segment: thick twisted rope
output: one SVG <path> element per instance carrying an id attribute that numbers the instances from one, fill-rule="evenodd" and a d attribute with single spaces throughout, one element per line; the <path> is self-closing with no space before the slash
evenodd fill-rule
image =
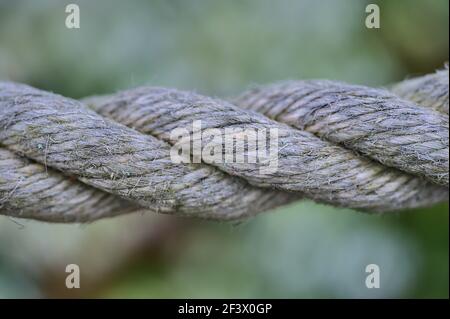
<path id="1" fill-rule="evenodd" d="M 169 89 L 144 87 L 106 96 L 87 98 L 83 103 L 16 83 L 0 83 L 0 214 L 58 222 L 83 222 L 143 209 L 160 212 L 222 220 L 239 219 L 303 198 L 338 206 L 378 212 L 393 211 L 405 208 L 427 206 L 448 199 L 448 114 L 448 69 L 436 74 L 404 82 L 394 87 L 393 91 L 404 99 L 384 90 L 327 81 L 303 81 L 282 83 L 250 90 L 235 100 L 234 104 L 192 93 Z M 175 163 L 170 158 L 170 145 L 192 142 L 170 136 L 173 129 L 181 127 L 193 130 L 192 122 L 201 120 L 201 133 L 207 134 L 217 129 L 227 135 L 225 128 L 236 127 L 257 130 L 278 129 L 278 170 L 267 174 L 261 172 L 261 163 L 219 162 L 193 164 Z M 233 151 L 247 157 L 250 149 L 238 148 Z M 223 140 L 207 143 L 222 148 Z"/>

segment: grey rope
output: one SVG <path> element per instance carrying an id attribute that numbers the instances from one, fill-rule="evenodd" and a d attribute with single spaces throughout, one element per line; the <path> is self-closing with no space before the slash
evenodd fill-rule
<path id="1" fill-rule="evenodd" d="M 448 186 L 449 180 L 449 152 L 448 135 L 449 125 L 448 116 L 433 110 L 401 99 L 385 90 L 328 81 L 298 81 L 277 84 L 250 90 L 236 101 L 237 105 L 260 112 L 269 117 L 303 131 L 310 132 L 322 138 L 358 152 L 383 164 L 412 174 L 419 175 L 437 184 Z"/>
<path id="2" fill-rule="evenodd" d="M 412 101 L 420 105 L 432 108 L 445 114 L 449 115 L 449 75 L 448 64 L 445 69 L 437 71 L 436 73 L 404 81 L 399 83 L 392 88 L 392 91 L 399 96 Z"/>
<path id="3" fill-rule="evenodd" d="M 171 89 L 145 87 L 121 92 L 113 95 L 87 98 L 83 103 L 16 83 L 0 83 L 0 214 L 58 222 L 85 222 L 143 209 L 159 212 L 221 220 L 241 219 L 302 198 L 307 198 L 337 206 L 376 212 L 393 211 L 406 208 L 421 207 L 444 201 L 448 198 L 448 116 L 431 109 L 442 110 L 437 104 L 448 103 L 448 84 L 446 102 L 441 93 L 431 94 L 434 102 L 418 105 L 399 98 L 386 91 L 328 81 L 302 81 L 252 89 L 236 100 L 236 105 L 217 99 Z M 259 163 L 224 163 L 174 164 L 170 158 L 170 145 L 184 141 L 171 139 L 170 132 L 177 127 L 191 128 L 192 121 L 202 120 L 202 132 L 233 127 L 260 129 L 277 128 L 279 133 L 278 170 L 270 174 L 261 174 Z M 234 150 L 248 156 L 246 148 Z M 427 80 L 427 86 L 433 86 L 433 80 Z M 410 86 L 412 91 L 418 91 L 418 86 Z"/>
<path id="4" fill-rule="evenodd" d="M 132 129 L 103 118 L 76 101 L 20 84 L 6 83 L 0 85 L 0 140 L 2 145 L 11 150 L 68 175 L 74 176 L 83 183 L 129 200 L 158 212 L 170 212 L 186 215 L 193 215 L 206 218 L 218 216 L 222 219 L 241 217 L 276 206 L 280 202 L 284 202 L 289 195 L 269 192 L 248 186 L 246 182 L 229 176 L 205 165 L 173 164 L 170 158 L 168 145 L 151 136 L 145 136 Z"/>
<path id="5" fill-rule="evenodd" d="M 1 213 L 10 216 L 56 222 L 90 221 L 105 217 L 128 213 L 137 209 L 131 204 L 124 200 L 86 185 L 74 179 L 69 178 L 51 169 L 47 169 L 42 165 L 23 158 L 4 148 L 0 148 L 0 193 Z"/>

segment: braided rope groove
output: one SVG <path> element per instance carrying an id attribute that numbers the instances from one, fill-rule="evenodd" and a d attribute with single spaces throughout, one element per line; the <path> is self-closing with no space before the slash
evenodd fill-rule
<path id="1" fill-rule="evenodd" d="M 386 212 L 430 205 L 448 200 L 448 69 L 433 74 L 399 83 L 390 91 L 324 80 L 284 82 L 250 89 L 231 103 L 193 93 L 157 87 L 142 87 L 104 96 L 94 96 L 78 101 L 16 83 L 0 83 L 0 214 L 56 222 L 86 222 L 141 210 L 220 220 L 244 219 L 261 212 L 305 198 L 332 205 L 371 212 Z M 171 135 L 175 128 L 186 128 L 192 138 L 196 136 L 192 124 L 201 120 L 200 137 L 217 130 L 226 136 L 228 128 L 259 130 L 277 129 L 278 135 L 278 170 L 268 173 L 261 172 L 261 163 L 223 162 L 175 163 L 170 158 L 171 146 L 195 142 Z M 250 150 L 245 148 L 233 148 L 234 155 L 248 157 Z M 215 141 L 212 146 L 223 147 L 223 141 Z M 201 147 L 206 147 L 206 141 L 200 138 Z M 242 134 L 232 138 L 246 139 Z"/>
<path id="2" fill-rule="evenodd" d="M 88 186 L 73 179 L 67 178 L 51 169 L 22 157 L 4 148 L 0 148 L 0 192 L 1 196 L 0 201 L 0 211 L 5 215 L 22 218 L 31 218 L 51 222 L 83 222 L 92 221 L 106 217 L 110 217 L 131 212 L 137 209 L 130 203 L 117 197 Z"/>
<path id="3" fill-rule="evenodd" d="M 396 95 L 414 102 L 422 106 L 429 107 L 447 115 L 449 114 L 449 70 L 447 65 L 445 69 L 436 71 L 436 73 L 403 81 L 394 86 L 392 90 Z"/>
<path id="4" fill-rule="evenodd" d="M 304 131 L 310 132 L 324 139 L 358 152 L 387 166 L 396 168 L 405 172 L 424 177 L 434 183 L 448 187 L 449 179 L 449 120 L 447 115 L 401 99 L 385 90 L 328 81 L 293 81 L 257 88 L 243 94 L 235 103 L 239 106 L 259 112 L 273 119 Z"/>
<path id="5" fill-rule="evenodd" d="M 170 158 L 169 145 L 153 137 L 143 135 L 122 125 L 108 120 L 89 110 L 77 101 L 19 84 L 5 83 L 0 85 L 0 139 L 2 146 L 52 168 L 74 176 L 83 183 L 131 201 L 157 212 L 172 213 L 224 220 L 240 218 L 277 206 L 288 201 L 290 195 L 271 190 L 267 191 L 249 186 L 245 181 L 232 177 L 205 165 L 173 164 Z"/>
<path id="6" fill-rule="evenodd" d="M 322 140 L 310 133 L 293 129 L 288 126 L 271 120 L 260 114 L 241 109 L 227 102 L 188 92 L 162 88 L 142 87 L 136 89 L 120 92 L 113 95 L 86 99 L 85 103 L 101 115 L 136 129 L 142 133 L 152 135 L 169 143 L 183 143 L 181 139 L 172 142 L 170 132 L 175 128 L 184 127 L 192 130 L 192 122 L 202 120 L 202 134 L 214 129 L 223 130 L 234 126 L 259 130 L 275 127 L 278 131 L 279 148 L 278 159 L 279 170 L 270 174 L 261 174 L 258 164 L 234 162 L 211 163 L 224 172 L 241 177 L 258 187 L 266 187 L 289 191 L 301 192 L 307 197 L 317 201 L 347 207 L 375 211 L 391 211 L 402 207 L 421 206 L 423 201 L 428 201 L 421 196 L 431 189 L 441 197 L 445 192 L 421 179 L 377 164 L 348 150 Z M 246 149 L 235 150 L 243 157 L 248 155 Z"/>

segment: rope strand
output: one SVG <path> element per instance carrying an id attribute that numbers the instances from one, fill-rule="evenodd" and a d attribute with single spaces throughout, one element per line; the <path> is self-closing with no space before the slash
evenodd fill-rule
<path id="1" fill-rule="evenodd" d="M 232 103 L 187 92 L 162 88 L 142 87 L 107 96 L 91 97 L 80 102 L 21 84 L 0 82 L 0 214 L 56 222 L 86 222 L 144 209 L 149 211 L 222 220 L 241 219 L 304 198 L 337 206 L 372 212 L 396 211 L 407 208 L 428 206 L 448 199 L 449 143 L 448 110 L 448 68 L 438 73 L 398 84 L 392 90 L 397 96 L 384 90 L 329 81 L 301 81 L 280 83 L 249 90 Z M 219 130 L 226 138 L 246 139 L 244 135 L 227 136 L 229 128 L 259 131 L 276 129 L 278 134 L 277 170 L 264 174 L 261 162 L 229 162 L 175 163 L 171 158 L 171 147 L 199 142 L 202 147 L 223 148 L 223 140 L 195 140 L 195 136 L 203 136 Z M 244 147 L 235 147 L 232 155 L 248 159 L 254 150 Z M 171 135 L 175 128 L 186 128 L 194 141 Z M 192 124 L 201 120 L 201 127 L 197 133 Z"/>

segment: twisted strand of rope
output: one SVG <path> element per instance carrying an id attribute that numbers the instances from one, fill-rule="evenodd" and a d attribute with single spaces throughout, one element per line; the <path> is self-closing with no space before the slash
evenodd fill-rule
<path id="1" fill-rule="evenodd" d="M 235 99 L 233 103 L 192 93 L 163 88 L 143 87 L 111 95 L 86 98 L 81 102 L 17 83 L 0 83 L 0 214 L 56 222 L 86 222 L 144 209 L 152 211 L 220 220 L 241 219 L 304 198 L 337 206 L 372 212 L 396 211 L 404 208 L 423 207 L 447 200 L 449 176 L 448 73 L 448 68 L 435 74 L 402 82 L 392 88 L 392 94 L 386 90 L 329 81 L 292 81 L 254 88 Z M 170 157 L 171 145 L 187 142 L 181 138 L 175 139 L 170 134 L 174 128 L 183 127 L 193 131 L 192 123 L 201 119 L 203 134 L 232 127 L 257 130 L 274 128 L 278 129 L 278 170 L 269 174 L 260 173 L 261 163 L 218 162 L 193 164 L 174 164 Z M 250 152 L 244 148 L 233 150 L 245 156 Z M 222 147 L 222 141 L 213 142 L 214 146 Z"/>

